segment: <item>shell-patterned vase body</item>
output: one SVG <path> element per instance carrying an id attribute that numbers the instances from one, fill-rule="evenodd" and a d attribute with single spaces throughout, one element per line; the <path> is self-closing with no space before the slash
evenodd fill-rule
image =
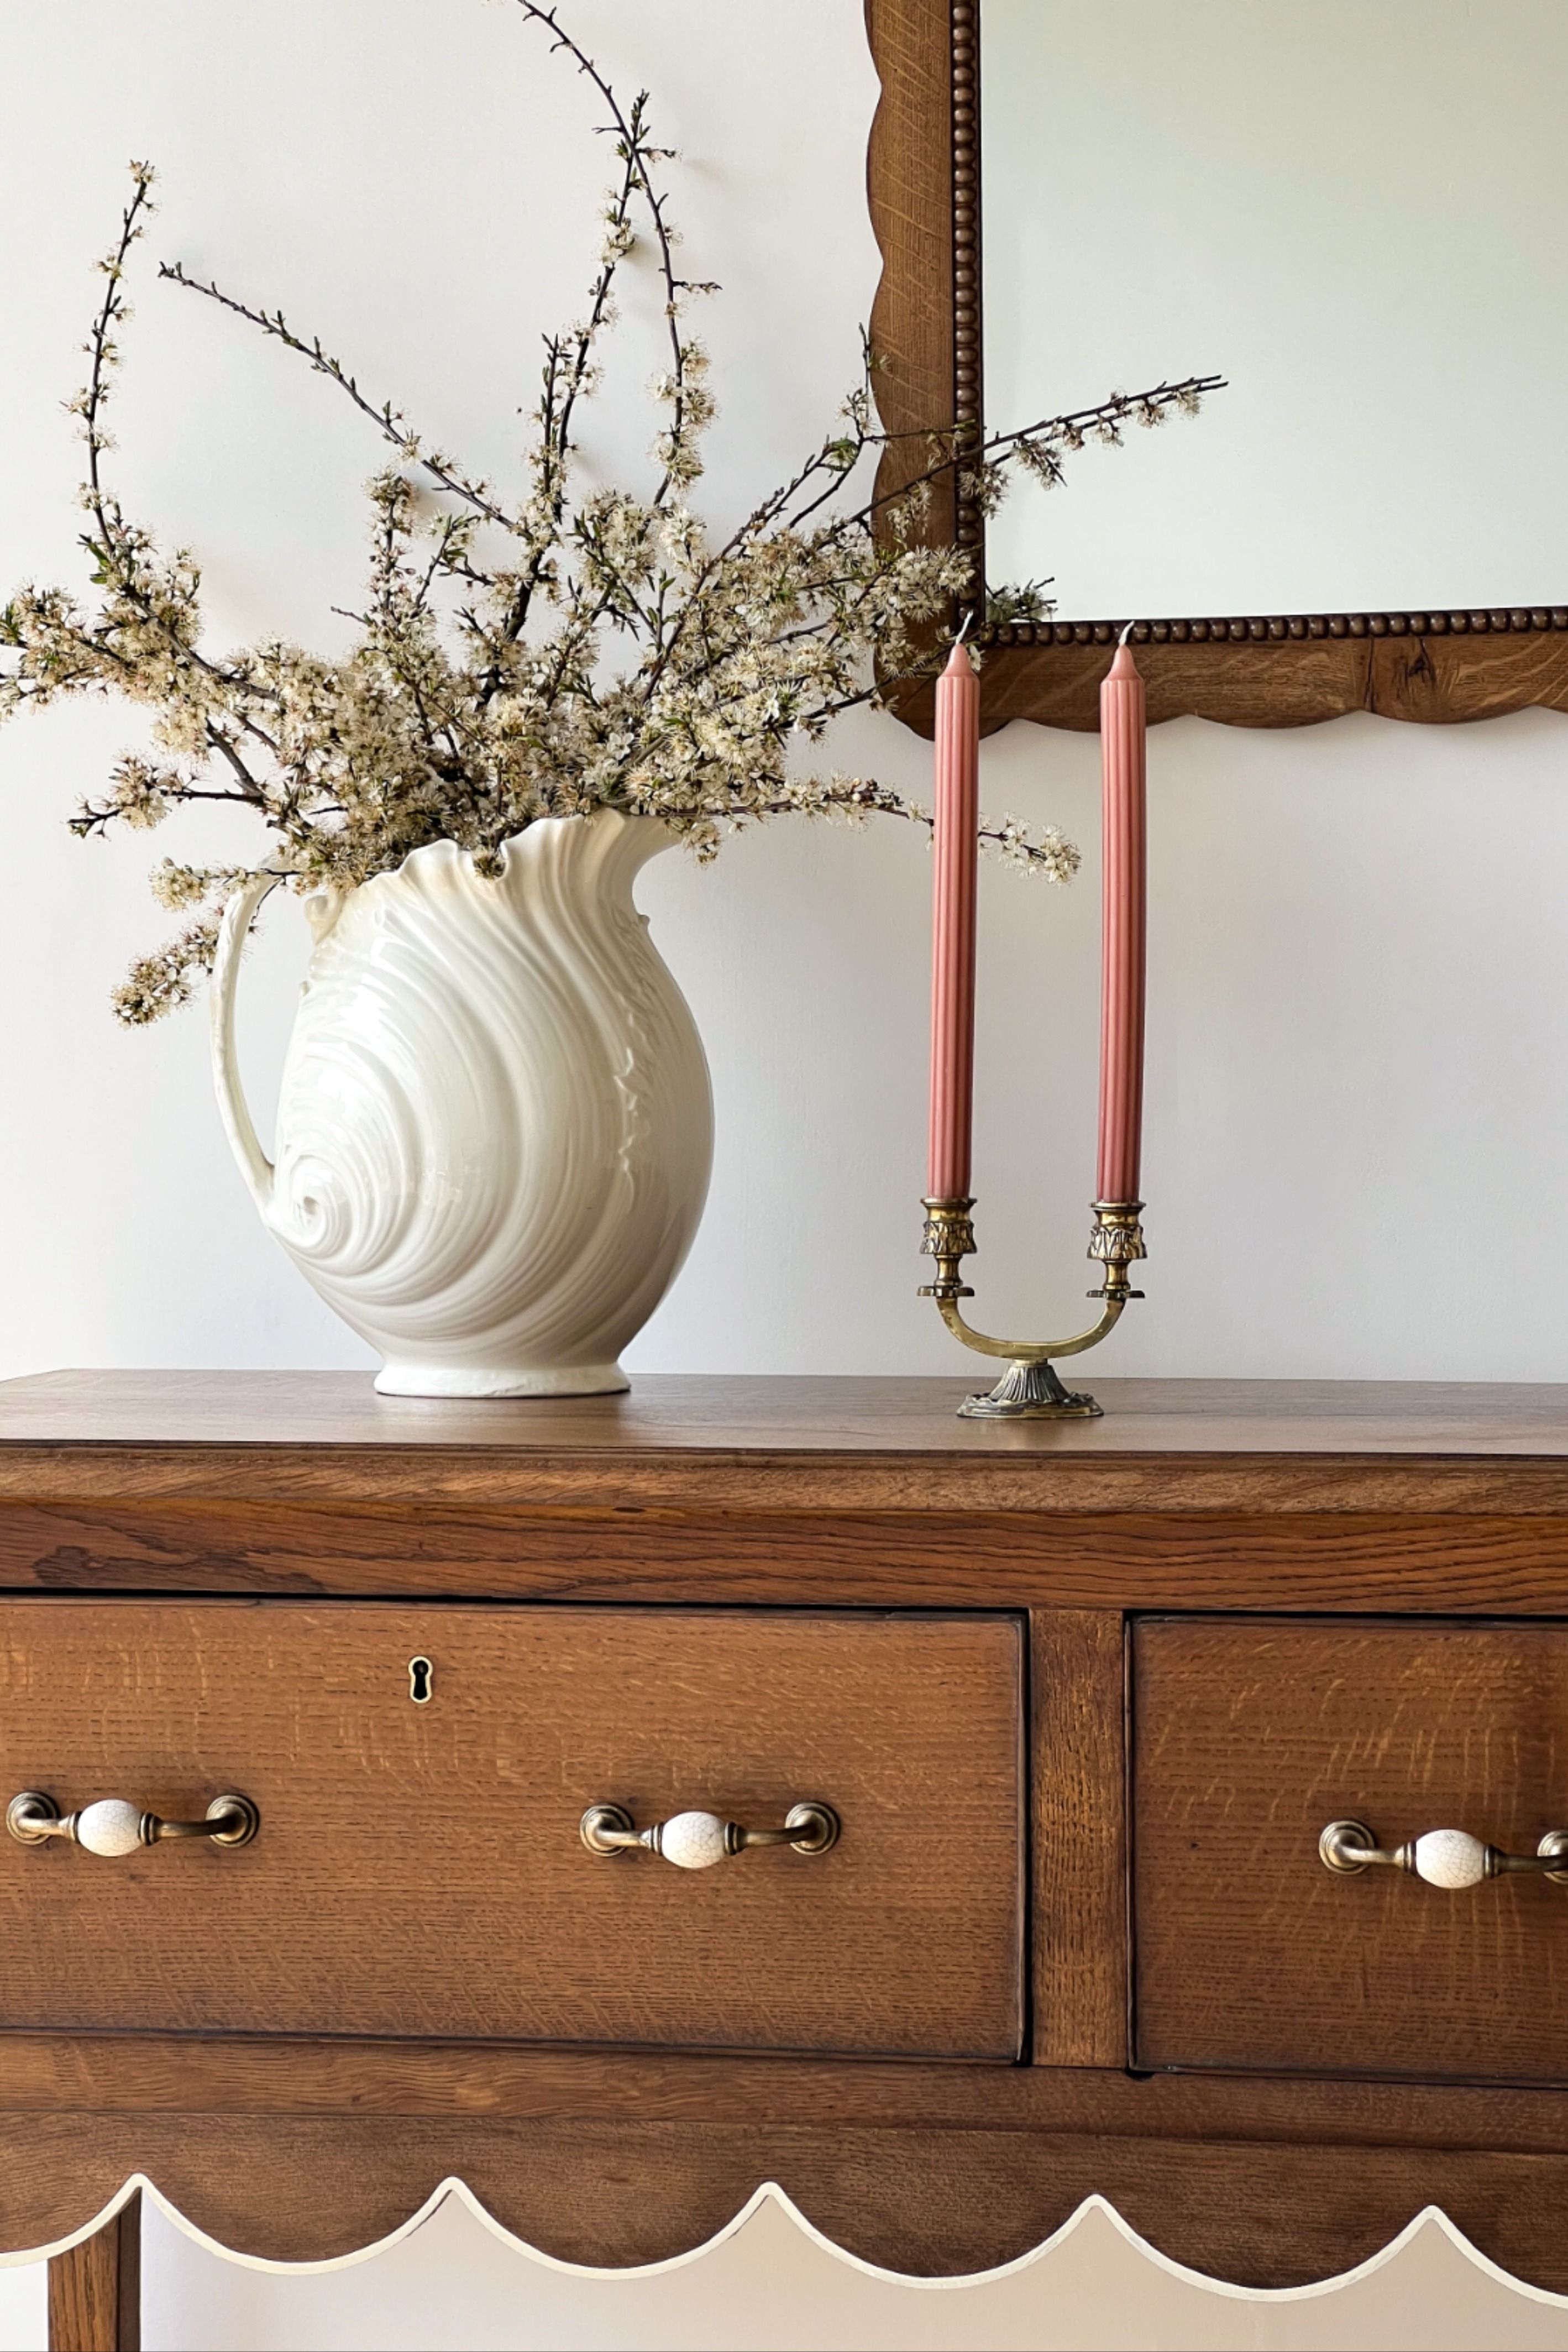
<path id="1" fill-rule="evenodd" d="M 234 1148 L 267 1226 L 324 1299 L 386 1359 L 375 1385 L 385 1393 L 454 1396 L 580 1394 L 626 1388 L 617 1356 L 655 1309 L 683 1262 L 703 1212 L 712 1158 L 712 1106 L 706 1062 L 692 1014 L 632 902 L 635 875 L 673 837 L 656 821 L 605 812 L 535 823 L 506 843 L 499 878 L 477 876 L 468 855 L 444 841 L 418 849 L 400 867 L 346 892 L 319 891 L 305 902 L 316 941 L 281 1080 L 275 1164 L 261 1150 L 235 1076 L 234 992 L 240 950 L 266 882 L 246 885 L 228 908 L 213 982 L 214 1046 L 219 1100 Z"/>

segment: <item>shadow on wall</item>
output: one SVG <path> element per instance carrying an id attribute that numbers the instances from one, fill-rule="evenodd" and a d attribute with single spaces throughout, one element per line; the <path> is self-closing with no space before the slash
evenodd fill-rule
<path id="1" fill-rule="evenodd" d="M 810 2345 L 815 2352 L 1066 2352 L 1134 2351 L 1249 2352 L 1512 2352 L 1568 2347 L 1568 2300 L 1512 2284 L 1430 2210 L 1372 2262 L 1329 2286 L 1263 2294 L 1209 2284 L 1146 2250 L 1107 2205 L 1093 2199 L 1038 2252 L 970 2284 L 920 2284 L 866 2270 L 819 2236 L 779 2191 L 765 2189 L 710 2246 L 675 2263 L 631 2275 L 581 2273 L 518 2249 L 456 2190 L 419 2227 L 377 2253 L 324 2272 L 267 2272 L 225 2259 L 191 2237 L 150 2199 L 145 2201 L 144 2340 L 152 2352 L 314 2352 L 326 2346 L 374 2352 L 531 2352 L 531 2347 L 603 2352 L 766 2352 Z M 35 2267 L 0 2283 L 0 2352 L 42 2345 L 41 2273 Z"/>

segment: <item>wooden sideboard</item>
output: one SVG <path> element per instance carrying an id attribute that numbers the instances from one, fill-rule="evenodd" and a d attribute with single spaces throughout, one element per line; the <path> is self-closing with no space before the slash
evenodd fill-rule
<path id="1" fill-rule="evenodd" d="M 627 1399 L 479 1405 L 375 1398 L 366 1379 L 336 1375 L 64 1373 L 0 1385 L 0 1803 L 32 1790 L 63 1818 L 110 1797 L 134 1807 L 129 1852 L 1 1836 L 0 2202 L 7 2247 L 43 2246 L 83 2227 L 139 2171 L 221 2243 L 281 2260 L 329 2258 L 383 2237 L 455 2175 L 519 2237 L 577 2263 L 643 2263 L 701 2242 L 771 2178 L 840 2245 L 902 2273 L 967 2273 L 1018 2256 L 1097 2190 L 1167 2254 L 1229 2282 L 1272 2286 L 1327 2277 L 1371 2255 L 1429 2202 L 1511 2273 L 1568 2292 L 1568 1890 L 1535 1849 L 1568 1822 L 1568 1388 L 1097 1381 L 1104 1420 L 1061 1424 L 958 1422 L 956 1380 L 648 1379 Z M 56 2347 L 135 2344 L 135 2231 L 117 2223 L 51 2265 Z M 686 1870 L 653 1852 L 591 1851 L 580 1826 L 593 1805 L 638 1831 L 695 1808 L 757 1831 L 814 1805 L 839 1826 Z M 1540 1865 L 1453 1891 L 1396 1866 L 1327 1867 L 1319 1837 L 1348 1819 L 1388 1852 L 1444 1828 Z M 229 1792 L 256 1807 L 256 1835 L 136 1843 L 139 1820 L 198 1822 Z"/>

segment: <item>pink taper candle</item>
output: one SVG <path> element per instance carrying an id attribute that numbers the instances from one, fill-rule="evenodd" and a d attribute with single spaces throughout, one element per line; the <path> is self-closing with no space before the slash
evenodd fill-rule
<path id="1" fill-rule="evenodd" d="M 1145 1019 L 1146 899 L 1145 690 L 1127 644 L 1119 646 L 1101 690 L 1103 853 L 1102 1061 L 1097 1200 L 1124 1204 L 1139 1199 Z"/>
<path id="2" fill-rule="evenodd" d="M 936 1199 L 963 1198 L 970 1192 L 977 866 L 978 814 L 979 682 L 967 651 L 957 644 L 936 688 L 933 977 L 927 1193 Z"/>

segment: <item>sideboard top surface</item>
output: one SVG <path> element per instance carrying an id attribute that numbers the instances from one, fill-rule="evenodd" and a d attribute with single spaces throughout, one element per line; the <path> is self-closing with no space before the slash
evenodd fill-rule
<path id="1" fill-rule="evenodd" d="M 1094 1381 L 1103 1417 L 1052 1423 L 959 1420 L 956 1410 L 976 1378 L 641 1375 L 628 1394 L 590 1398 L 466 1401 L 378 1396 L 369 1373 L 331 1371 L 87 1370 L 62 1370 L 0 1382 L 0 1444 L 494 1448 L 527 1454 L 745 1453 L 1090 1456 L 1215 1453 L 1568 1456 L 1568 1384 L 1118 1379 Z"/>
<path id="2" fill-rule="evenodd" d="M 975 1378 L 640 1376 L 629 1395 L 591 1399 L 475 1402 L 377 1397 L 367 1372 L 63 1370 L 0 1383 L 0 1496 L 112 1490 L 465 1498 L 475 1503 L 852 1509 L 1410 1508 L 1418 1480 L 1437 1507 L 1568 1510 L 1568 1384 L 1094 1380 L 1103 1418 L 1063 1423 L 961 1421 L 955 1411 Z"/>

